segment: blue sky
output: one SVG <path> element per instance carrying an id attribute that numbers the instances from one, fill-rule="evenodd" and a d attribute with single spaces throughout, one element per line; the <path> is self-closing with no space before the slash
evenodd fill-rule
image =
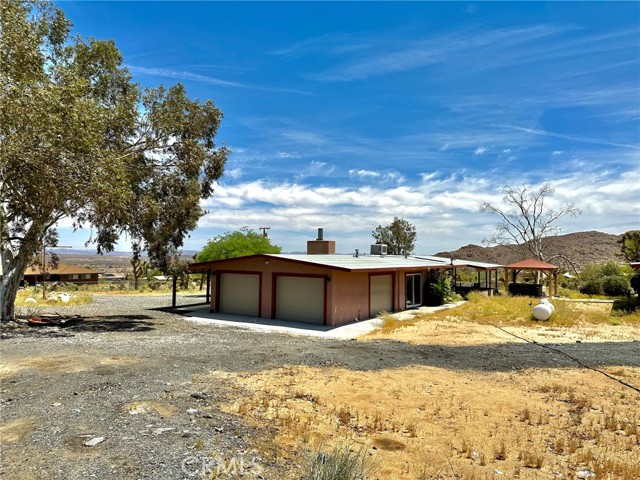
<path id="1" fill-rule="evenodd" d="M 182 82 L 192 98 L 213 99 L 225 115 L 217 140 L 234 151 L 214 195 L 202 205 L 209 211 L 184 246 L 196 251 L 212 236 L 242 227 L 271 226 L 270 237 L 286 251 L 301 251 L 321 226 L 341 253 L 367 249 L 375 226 L 403 216 L 418 227 L 417 253 L 427 254 L 480 242 L 494 232 L 498 218 L 478 211 L 483 201 L 501 202 L 498 186 L 551 183 L 556 190 L 551 206 L 573 201 L 583 212 L 581 216 L 560 221 L 563 233 L 594 229 L 615 234 L 640 227 L 640 3 L 549 2 L 299 3 L 121 2 L 59 2 L 78 34 L 115 41 L 136 81 L 145 87 Z M 86 229 L 74 234 L 61 223 L 61 243 L 81 247 L 89 234 Z M 124 238 L 119 249 L 129 248 Z"/>

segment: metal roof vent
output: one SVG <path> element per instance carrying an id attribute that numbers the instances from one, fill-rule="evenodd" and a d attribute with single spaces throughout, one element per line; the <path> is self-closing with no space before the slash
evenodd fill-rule
<path id="1" fill-rule="evenodd" d="M 387 255 L 387 245 L 383 244 L 372 244 L 370 248 L 370 254 L 373 255 L 379 255 L 384 256 L 382 255 Z"/>

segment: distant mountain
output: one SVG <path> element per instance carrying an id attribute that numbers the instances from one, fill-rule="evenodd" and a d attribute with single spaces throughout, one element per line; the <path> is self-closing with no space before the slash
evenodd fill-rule
<path id="1" fill-rule="evenodd" d="M 548 262 L 559 266 L 564 270 L 570 271 L 572 268 L 569 263 L 560 257 L 551 258 L 555 255 L 561 254 L 570 259 L 578 269 L 590 263 L 603 263 L 611 260 L 620 262 L 620 246 L 617 242 L 622 236 L 593 231 L 589 231 L 544 238 L 545 258 L 552 259 Z M 471 244 L 450 252 L 438 252 L 436 256 L 451 257 L 463 260 L 467 259 L 504 265 L 528 258 L 533 256 L 526 247 L 514 245 L 487 247 Z"/>
<path id="2" fill-rule="evenodd" d="M 98 255 L 95 249 L 77 249 L 55 248 L 47 249 L 47 254 L 50 250 L 59 255 L 72 255 L 91 256 Z M 111 252 L 105 252 L 101 255 L 106 256 L 131 257 L 132 251 L 113 251 Z M 182 256 L 191 258 L 199 251 L 191 250 L 185 250 L 182 252 Z M 145 257 L 147 256 L 146 252 L 142 252 L 142 256 Z"/>

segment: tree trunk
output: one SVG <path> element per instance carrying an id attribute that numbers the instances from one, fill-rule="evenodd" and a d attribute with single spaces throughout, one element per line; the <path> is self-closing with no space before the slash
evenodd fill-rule
<path id="1" fill-rule="evenodd" d="M 0 282 L 0 321 L 10 321 L 15 319 L 15 301 L 20 282 L 27 265 L 26 259 L 22 256 L 13 257 L 12 252 L 6 248 L 4 251 L 0 252 L 0 256 L 2 261 L 2 279 Z"/>

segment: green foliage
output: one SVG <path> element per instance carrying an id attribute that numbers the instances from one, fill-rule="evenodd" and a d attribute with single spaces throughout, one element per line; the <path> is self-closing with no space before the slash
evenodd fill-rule
<path id="1" fill-rule="evenodd" d="M 177 286 L 182 289 L 187 289 L 189 286 L 189 266 L 190 262 L 182 259 L 179 255 L 174 255 L 168 263 L 167 274 L 178 280 L 177 281 Z"/>
<path id="2" fill-rule="evenodd" d="M 628 273 L 628 268 L 611 261 L 601 265 L 595 264 L 590 264 L 584 267 L 580 273 L 579 280 L 580 287 L 579 292 L 587 295 L 598 295 L 617 296 L 626 295 L 630 287 L 630 283 L 627 277 Z"/>
<path id="3" fill-rule="evenodd" d="M 162 271 L 156 268 L 147 268 L 146 273 L 146 278 L 148 282 L 153 282 L 155 281 L 154 276 L 159 276 L 164 275 Z"/>
<path id="4" fill-rule="evenodd" d="M 623 296 L 629 293 L 630 286 L 629 281 L 626 277 L 620 276 L 606 276 L 602 278 L 602 289 L 604 294 L 608 296 Z"/>
<path id="5" fill-rule="evenodd" d="M 621 266 L 615 262 L 609 261 L 599 267 L 598 273 L 598 277 L 622 276 L 624 274 L 623 270 Z"/>
<path id="6" fill-rule="evenodd" d="M 436 306 L 445 304 L 453 300 L 454 296 L 454 292 L 452 288 L 450 278 L 445 274 L 438 274 L 430 283 L 427 297 L 425 300 L 426 305 Z"/>
<path id="7" fill-rule="evenodd" d="M 377 468 L 376 462 L 369 456 L 365 447 L 355 451 L 348 444 L 340 444 L 330 450 L 324 447 L 307 454 L 307 463 L 301 476 L 301 480 L 365 480 L 373 475 Z"/>
<path id="8" fill-rule="evenodd" d="M 595 277 L 589 279 L 580 287 L 579 292 L 588 295 L 603 295 L 603 283 L 601 278 Z"/>
<path id="9" fill-rule="evenodd" d="M 629 262 L 640 262 L 640 230 L 632 230 L 624 233 L 621 238 L 618 242 L 620 244 L 622 256 Z"/>
<path id="10" fill-rule="evenodd" d="M 415 246 L 417 236 L 415 226 L 403 218 L 394 217 L 393 221 L 387 226 L 378 225 L 372 233 L 372 235 L 378 244 L 383 244 L 387 245 L 388 254 L 393 255 L 411 254 Z"/>
<path id="11" fill-rule="evenodd" d="M 197 254 L 195 258 L 197 262 L 209 261 L 246 256 L 256 254 L 273 254 L 281 252 L 281 247 L 272 244 L 268 237 L 246 227 L 242 227 L 241 229 L 233 232 L 228 232 L 223 235 L 218 236 L 209 241 L 205 246 L 202 251 Z"/>
<path id="12" fill-rule="evenodd" d="M 0 2 L 0 92 L 0 123 L 3 137 L 0 143 L 0 233 L 0 255 L 6 263 L 0 289 L 3 320 L 14 317 L 13 306 L 19 280 L 34 253 L 41 248 L 47 234 L 55 235 L 55 223 L 67 217 L 75 227 L 89 226 L 93 235 L 88 241 L 95 243 L 99 252 L 112 250 L 120 235 L 124 233 L 149 254 L 150 263 L 166 272 L 169 260 L 182 246 L 184 237 L 194 228 L 203 212 L 198 201 L 211 195 L 213 183 L 222 176 L 228 150 L 217 146 L 214 142 L 223 114 L 210 99 L 203 102 L 190 100 L 181 84 L 141 91 L 123 64 L 123 58 L 113 42 L 70 36 L 71 23 L 58 8 L 46 0 L 35 2 L 9 0 Z"/>

